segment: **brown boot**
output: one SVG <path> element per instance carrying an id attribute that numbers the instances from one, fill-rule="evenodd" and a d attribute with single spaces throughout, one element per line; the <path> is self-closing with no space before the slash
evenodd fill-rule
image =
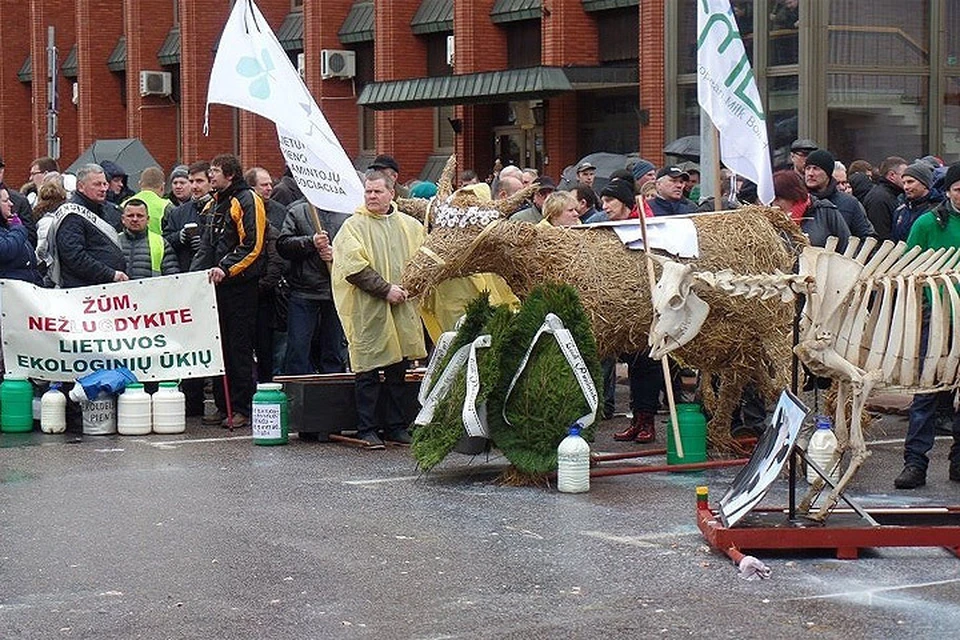
<path id="1" fill-rule="evenodd" d="M 638 443 L 644 444 L 653 442 L 656 438 L 655 429 L 655 414 L 649 413 L 640 413 L 637 420 L 638 430 L 634 440 Z"/>
<path id="2" fill-rule="evenodd" d="M 634 441 L 637 437 L 641 430 L 640 419 L 643 414 L 637 413 L 632 417 L 630 426 L 623 430 L 614 434 L 614 440 L 619 441 Z"/>

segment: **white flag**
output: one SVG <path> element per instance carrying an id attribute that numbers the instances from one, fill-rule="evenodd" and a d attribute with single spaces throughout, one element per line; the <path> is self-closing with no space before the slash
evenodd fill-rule
<path id="1" fill-rule="evenodd" d="M 237 0 L 224 28 L 210 77 L 204 132 L 208 130 L 209 104 L 216 103 L 237 107 L 261 115 L 277 124 L 280 147 L 296 182 L 310 202 L 321 209 L 349 213 L 363 202 L 363 188 L 355 169 L 304 83 L 253 0 Z"/>
<path id="2" fill-rule="evenodd" d="M 727 167 L 757 184 L 759 200 L 766 205 L 773 201 L 774 191 L 765 116 L 756 84 L 729 0 L 697 0 L 698 8 L 697 50 L 698 58 L 698 102 L 719 131 L 721 156 L 723 162 Z"/>

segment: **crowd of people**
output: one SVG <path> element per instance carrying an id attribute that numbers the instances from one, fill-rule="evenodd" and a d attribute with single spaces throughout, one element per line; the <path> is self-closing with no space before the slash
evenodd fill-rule
<path id="1" fill-rule="evenodd" d="M 399 284 L 402 268 L 424 240 L 424 225 L 398 210 L 397 197 L 434 197 L 438 186 L 428 182 L 399 183 L 400 167 L 391 155 L 378 155 L 364 177 L 364 201 L 352 215 L 319 210 L 303 196 L 289 172 L 275 181 L 261 166 L 244 171 L 238 157 L 225 153 L 212 159 L 174 167 L 168 181 L 159 167 L 143 169 L 135 193 L 123 168 L 109 162 L 82 166 L 74 176 L 61 174 L 55 160 L 39 157 L 30 168 L 30 181 L 18 192 L 5 185 L 0 161 L 0 276 L 60 287 L 73 287 L 205 270 L 216 289 L 228 387 L 213 385 L 217 414 L 204 416 L 204 422 L 237 429 L 248 425 L 255 380 L 268 380 L 274 375 L 355 372 L 359 437 L 371 448 L 383 448 L 383 439 L 409 443 L 403 411 L 404 370 L 427 352 L 420 315 Z M 813 141 L 800 139 L 791 144 L 790 165 L 774 172 L 774 203 L 798 223 L 813 245 L 821 246 L 833 235 L 841 252 L 852 237 L 899 241 L 925 248 L 960 247 L 960 164 L 949 167 L 931 155 L 909 163 L 899 155 L 885 158 L 876 167 L 863 159 L 846 166 Z M 537 225 L 565 226 L 732 209 L 757 202 L 756 186 L 722 169 L 719 207 L 711 195 L 701 194 L 697 167 L 637 160 L 597 182 L 597 168 L 587 161 L 576 166 L 577 183 L 568 190 L 559 190 L 555 181 L 531 168 L 501 167 L 483 183 L 472 169 L 461 172 L 458 184 L 488 198 L 507 199 L 529 186 L 533 195 L 508 218 Z M 663 384 L 660 366 L 643 352 L 619 356 L 628 365 L 632 420 L 614 439 L 647 443 L 655 440 L 655 419 Z M 903 490 L 924 485 L 935 426 L 936 396 L 916 395 L 910 414 L 903 470 L 894 483 Z M 748 388 L 733 419 L 734 434 L 757 434 L 765 428 L 766 410 L 756 393 Z M 603 362 L 605 384 L 602 417 L 613 417 L 616 357 Z M 203 381 L 184 381 L 188 415 L 203 415 Z M 954 413 L 950 479 L 960 481 L 960 414 Z M 375 411 L 381 394 L 385 395 L 386 424 L 378 424 Z M 233 410 L 228 417 L 225 387 Z"/>

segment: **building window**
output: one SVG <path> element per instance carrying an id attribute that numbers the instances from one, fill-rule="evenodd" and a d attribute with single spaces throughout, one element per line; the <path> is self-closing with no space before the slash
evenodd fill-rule
<path id="1" fill-rule="evenodd" d="M 770 0 L 771 8 L 768 18 L 769 40 L 768 66 L 792 65 L 799 63 L 799 27 L 801 12 L 798 0 Z"/>
<path id="2" fill-rule="evenodd" d="M 951 77 L 946 80 L 943 102 L 943 118 L 944 122 L 942 152 L 947 158 L 955 158 L 960 155 L 960 77 Z"/>
<path id="3" fill-rule="evenodd" d="M 540 20 L 526 20 L 503 25 L 507 41 L 507 65 L 509 69 L 533 67 L 541 64 L 542 41 Z"/>
<path id="4" fill-rule="evenodd" d="M 365 107 L 359 107 L 360 141 L 360 149 L 363 154 L 369 153 L 376 154 L 375 124 L 375 114 L 373 110 Z"/>
<path id="5" fill-rule="evenodd" d="M 451 105 L 435 108 L 435 130 L 434 143 L 435 151 L 441 152 L 452 152 L 455 144 L 455 133 L 450 121 L 455 118 L 455 107 Z"/>
<path id="6" fill-rule="evenodd" d="M 639 56 L 639 15 L 637 9 L 635 7 L 624 10 L 601 11 L 596 14 L 596 20 L 598 31 L 598 48 L 600 63 L 637 61 Z"/>
<path id="7" fill-rule="evenodd" d="M 302 12 L 303 6 L 303 0 L 291 0 L 291 10 L 295 11 L 297 10 L 301 10 Z"/>
<path id="8" fill-rule="evenodd" d="M 618 89 L 606 91 L 583 91 L 577 93 L 579 121 L 579 135 L 580 155 L 599 150 L 624 154 L 636 152 L 639 135 L 639 125 L 636 111 L 637 94 L 635 89 L 626 90 Z"/>
<path id="9" fill-rule="evenodd" d="M 873 0 L 865 12 L 863 3 L 857 0 L 832 0 L 830 4 L 830 49 L 829 64 L 860 67 L 871 66 L 889 67 L 894 66 L 914 67 L 927 65 L 929 61 L 930 21 L 930 0 Z"/>
<path id="10" fill-rule="evenodd" d="M 833 73 L 828 76 L 828 126 L 830 150 L 840 159 L 848 161 L 858 158 L 870 159 L 874 162 L 895 152 L 906 158 L 922 157 L 928 153 L 928 78 L 920 76 L 847 74 Z"/>
<path id="11" fill-rule="evenodd" d="M 769 77 L 767 82 L 766 115 L 768 142 L 773 151 L 773 167 L 786 166 L 789 162 L 790 145 L 798 138 L 799 114 L 799 75 L 790 75 Z"/>
<path id="12" fill-rule="evenodd" d="M 453 71 L 453 67 L 447 64 L 447 36 L 452 34 L 443 33 L 438 34 L 433 34 L 423 37 L 426 45 L 427 53 L 427 75 L 432 77 L 452 75 Z"/>
<path id="13" fill-rule="evenodd" d="M 700 0 L 679 0 L 677 13 L 678 27 L 678 73 L 683 74 L 692 74 L 697 72 L 697 5 Z M 749 61 L 753 66 L 753 0 L 747 1 L 734 1 L 732 5 L 741 36 Z"/>

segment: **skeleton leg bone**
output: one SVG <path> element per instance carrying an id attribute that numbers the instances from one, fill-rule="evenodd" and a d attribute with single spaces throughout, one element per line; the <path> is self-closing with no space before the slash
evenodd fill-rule
<path id="1" fill-rule="evenodd" d="M 868 397 L 874 386 L 881 381 L 881 373 L 875 370 L 864 374 L 859 381 L 853 381 L 851 385 L 853 399 L 850 425 L 850 438 L 851 458 L 844 474 L 812 519 L 823 522 L 838 502 L 844 490 L 858 470 L 871 454 L 867 449 L 862 429 L 861 416 Z"/>

